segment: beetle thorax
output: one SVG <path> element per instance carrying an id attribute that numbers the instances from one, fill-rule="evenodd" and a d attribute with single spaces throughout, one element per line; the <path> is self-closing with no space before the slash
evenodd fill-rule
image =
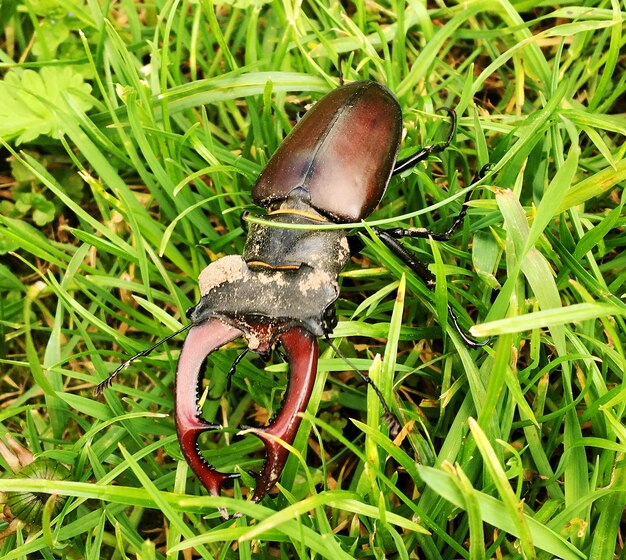
<path id="1" fill-rule="evenodd" d="M 347 263 L 350 255 L 346 234 L 344 230 L 323 229 L 319 227 L 331 223 L 299 197 L 288 197 L 277 209 L 271 211 L 266 218 L 271 225 L 255 224 L 251 226 L 244 251 L 244 259 L 250 267 L 265 267 L 279 269 L 297 268 L 304 264 L 314 269 L 324 271 L 334 279 Z M 290 225 L 307 226 L 307 229 L 291 229 Z"/>
<path id="2" fill-rule="evenodd" d="M 189 318 L 196 324 L 216 316 L 246 334 L 251 351 L 264 352 L 272 346 L 274 335 L 294 326 L 301 326 L 314 335 L 320 336 L 328 332 L 328 311 L 336 300 L 339 292 L 337 276 L 349 259 L 350 253 L 345 230 L 321 229 L 320 225 L 331 223 L 296 196 L 289 198 L 265 217 L 270 224 L 251 224 L 243 256 L 226 256 L 208 266 L 200 276 L 202 299 L 190 312 Z M 272 328 L 265 333 L 258 325 L 271 324 Z M 305 229 L 287 229 L 294 224 L 309 226 Z"/>

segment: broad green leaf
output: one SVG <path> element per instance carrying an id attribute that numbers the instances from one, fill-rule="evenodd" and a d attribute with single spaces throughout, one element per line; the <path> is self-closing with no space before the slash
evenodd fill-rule
<path id="1" fill-rule="evenodd" d="M 67 97 L 77 109 L 86 112 L 93 106 L 93 99 L 90 94 L 91 86 L 83 81 L 83 76 L 68 66 L 45 66 L 38 71 L 28 69 L 23 71 L 13 70 L 9 71 L 0 83 L 0 138 L 7 140 L 16 138 L 17 144 L 31 141 L 42 135 L 58 138 L 64 119 L 63 110 L 68 107 Z"/>

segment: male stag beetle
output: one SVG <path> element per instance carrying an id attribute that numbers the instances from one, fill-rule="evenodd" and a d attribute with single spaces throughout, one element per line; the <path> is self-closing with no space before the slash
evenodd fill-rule
<path id="1" fill-rule="evenodd" d="M 267 359 L 275 345 L 283 345 L 289 366 L 289 380 L 282 407 L 268 427 L 250 430 L 262 440 L 266 448 L 266 459 L 251 499 L 259 502 L 276 483 L 287 460 L 288 451 L 277 439 L 292 445 L 311 394 L 316 373 L 318 354 L 317 337 L 330 335 L 336 323 L 334 304 L 339 295 L 338 276 L 350 258 L 346 230 L 314 228 L 323 224 L 357 222 L 367 217 L 378 205 L 392 176 L 441 151 L 450 144 L 456 125 L 456 114 L 450 109 L 444 108 L 451 120 L 451 130 L 445 142 L 423 148 L 405 160 L 396 161 L 402 134 L 402 110 L 395 96 L 383 86 L 371 81 L 361 81 L 339 87 L 325 96 L 302 117 L 271 158 L 252 189 L 253 202 L 267 210 L 266 218 L 272 225 L 251 224 L 243 254 L 222 257 L 204 269 L 199 278 L 201 301 L 187 312 L 191 323 L 179 357 L 175 393 L 175 420 L 182 454 L 210 494 L 219 495 L 224 482 L 240 475 L 218 472 L 200 454 L 197 441 L 202 432 L 219 428 L 202 420 L 197 404 L 198 390 L 203 364 L 210 353 L 238 337 L 245 336 L 248 348 Z M 374 230 L 383 242 L 431 287 L 434 283 L 434 276 L 407 251 L 397 239 L 408 236 L 446 240 L 465 217 L 466 204 L 450 229 L 443 234 L 417 229 Z M 126 362 L 96 388 L 96 395 L 110 385 L 115 375 L 137 357 L 146 355 L 164 340 Z M 457 330 L 468 345 L 475 347 L 483 344 L 470 339 L 460 328 L 450 306 L 449 313 Z M 282 229 L 279 224 L 308 224 L 312 229 Z M 389 409 L 377 390 L 388 415 Z"/>

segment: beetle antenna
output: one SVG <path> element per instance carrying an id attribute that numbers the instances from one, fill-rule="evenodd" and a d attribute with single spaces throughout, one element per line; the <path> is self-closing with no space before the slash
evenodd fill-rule
<path id="1" fill-rule="evenodd" d="M 332 341 L 326 336 L 326 341 L 340 358 L 341 358 L 360 376 L 362 380 L 372 388 L 377 396 L 385 412 L 384 416 L 383 416 L 385 424 L 388 426 L 390 433 L 393 437 L 397 436 L 400 431 L 401 426 L 398 420 L 391 410 L 382 393 L 378 387 L 370 377 L 362 372 L 348 357 L 344 355 Z"/>
<path id="2" fill-rule="evenodd" d="M 94 397 L 98 397 L 105 390 L 110 387 L 115 377 L 122 371 L 128 367 L 131 363 L 137 359 L 148 355 L 159 346 L 164 343 L 193 326 L 193 323 L 190 323 L 181 329 L 158 341 L 150 347 L 132 356 L 124 362 L 117 368 L 103 381 L 96 386 L 93 393 Z"/>

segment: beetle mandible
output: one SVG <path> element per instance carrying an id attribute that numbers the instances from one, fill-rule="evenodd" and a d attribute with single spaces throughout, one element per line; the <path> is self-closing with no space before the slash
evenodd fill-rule
<path id="1" fill-rule="evenodd" d="M 316 373 L 318 354 L 317 337 L 330 335 L 336 323 L 334 304 L 339 294 L 338 276 L 351 256 L 345 229 L 286 229 L 279 224 L 306 224 L 312 226 L 358 222 L 368 216 L 381 200 L 391 177 L 447 147 L 455 131 L 456 115 L 451 109 L 444 108 L 452 122 L 447 141 L 422 148 L 407 159 L 396 161 L 402 135 L 402 111 L 397 99 L 387 88 L 373 81 L 360 81 L 339 87 L 326 95 L 304 115 L 272 156 L 252 189 L 253 202 L 267 210 L 266 219 L 273 225 L 251 224 L 243 254 L 222 257 L 204 269 L 199 278 L 201 301 L 187 312 L 190 322 L 177 367 L 175 395 L 175 421 L 182 454 L 210 494 L 219 495 L 224 482 L 240 475 L 216 471 L 201 455 L 197 441 L 202 432 L 219 428 L 202 420 L 197 402 L 202 365 L 211 352 L 241 336 L 245 337 L 249 349 L 267 359 L 277 343 L 284 348 L 289 366 L 289 379 L 282 407 L 268 427 L 249 429 L 262 440 L 266 448 L 266 458 L 252 497 L 252 501 L 260 501 L 278 481 L 288 456 L 288 450 L 276 440 L 292 444 L 310 398 Z M 463 220 L 467 208 L 464 203 L 460 214 L 446 232 L 438 233 L 417 229 L 373 230 L 391 251 L 432 287 L 435 279 L 425 266 L 414 258 L 397 239 L 408 236 L 446 240 Z M 95 389 L 96 395 L 111 384 L 113 378 L 135 358 L 146 355 L 177 332 L 129 359 Z M 448 306 L 449 314 L 456 329 L 469 346 L 480 346 L 484 344 L 470 339 L 459 326 L 452 308 Z"/>

